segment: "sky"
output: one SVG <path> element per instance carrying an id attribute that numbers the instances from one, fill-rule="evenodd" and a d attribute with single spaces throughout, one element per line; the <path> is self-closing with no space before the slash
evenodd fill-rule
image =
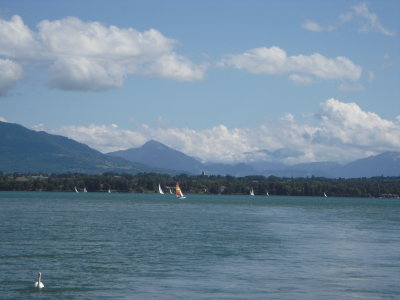
<path id="1" fill-rule="evenodd" d="M 400 0 L 351 1 L 285 0 L 169 0 L 84 0 L 18 0 L 0 0 L 0 121 L 17 123 L 32 129 L 70 137 L 104 153 L 140 146 L 153 139 L 205 162 L 235 163 L 261 160 L 293 163 L 328 161 L 346 162 L 388 151 L 400 151 Z"/>

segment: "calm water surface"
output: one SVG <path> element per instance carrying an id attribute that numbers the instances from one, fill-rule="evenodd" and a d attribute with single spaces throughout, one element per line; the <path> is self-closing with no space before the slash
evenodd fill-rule
<path id="1" fill-rule="evenodd" d="M 0 192 L 0 299 L 276 299 L 400 299 L 400 199 L 382 199 L 269 197 L 192 195 L 184 200 L 178 200 L 172 195 L 140 194 L 56 193 Z M 32 288 L 38 271 L 42 271 L 45 288 L 39 291 Z"/>

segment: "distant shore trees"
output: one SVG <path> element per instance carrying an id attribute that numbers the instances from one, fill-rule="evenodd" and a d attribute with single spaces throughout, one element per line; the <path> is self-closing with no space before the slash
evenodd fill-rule
<path id="1" fill-rule="evenodd" d="M 192 176 L 184 174 L 174 176 L 152 173 L 143 173 L 135 175 L 111 173 L 104 173 L 100 175 L 80 174 L 6 174 L 0 173 L 0 191 L 39 191 L 72 192 L 76 186 L 79 191 L 86 187 L 88 192 L 106 192 L 110 190 L 114 192 L 157 193 L 159 184 L 168 191 L 178 182 L 185 193 L 208 194 L 248 194 L 251 188 L 256 195 L 275 195 L 298 196 L 322 196 L 325 192 L 328 196 L 343 197 L 395 197 L 400 195 L 400 177 L 380 177 L 345 179 L 340 178 L 334 179 L 318 177 L 296 178 L 285 178 L 273 176 L 266 177 L 260 176 L 235 177 L 231 176 Z"/>

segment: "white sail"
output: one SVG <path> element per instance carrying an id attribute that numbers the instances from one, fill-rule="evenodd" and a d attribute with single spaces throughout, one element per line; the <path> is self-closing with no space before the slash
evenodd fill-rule
<path id="1" fill-rule="evenodd" d="M 327 197 L 327 195 L 324 191 L 324 197 Z"/>
<path id="2" fill-rule="evenodd" d="M 253 187 L 250 191 L 250 195 L 253 196 L 254 196 L 254 192 Z"/>
<path id="3" fill-rule="evenodd" d="M 84 193 L 88 192 L 87 191 L 86 187 L 84 187 Z"/>
<path id="4" fill-rule="evenodd" d="M 79 192 L 76 187 L 75 185 L 74 189 L 76 193 L 80 193 Z"/>
<path id="5" fill-rule="evenodd" d="M 160 194 L 164 194 L 164 193 L 159 183 L 158 189 L 159 187 L 159 192 Z"/>
<path id="6" fill-rule="evenodd" d="M 266 195 L 269 196 L 269 192 L 267 191 Z"/>
<path id="7" fill-rule="evenodd" d="M 108 189 L 108 193 L 111 193 L 111 191 L 112 190 Z"/>

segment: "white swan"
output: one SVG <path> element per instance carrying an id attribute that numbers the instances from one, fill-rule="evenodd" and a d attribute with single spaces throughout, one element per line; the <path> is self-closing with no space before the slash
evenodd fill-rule
<path id="1" fill-rule="evenodd" d="M 42 281 L 41 280 L 42 275 L 40 271 L 38 274 L 38 281 L 35 282 L 35 288 L 40 288 L 38 289 L 44 288 L 44 285 Z"/>

